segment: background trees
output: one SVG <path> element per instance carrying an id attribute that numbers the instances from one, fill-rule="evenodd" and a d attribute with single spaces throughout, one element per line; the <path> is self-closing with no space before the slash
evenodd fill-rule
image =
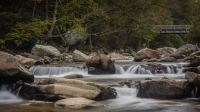
<path id="1" fill-rule="evenodd" d="M 0 0 L 0 49 L 9 49 L 13 51 L 29 51 L 33 45 L 37 43 L 46 44 L 50 44 L 59 47 L 73 46 L 85 49 L 95 50 L 101 48 L 113 49 L 128 48 L 139 49 L 143 47 L 154 47 L 152 48 L 167 46 L 177 47 L 188 42 L 199 43 L 200 41 L 199 37 L 200 33 L 199 29 L 200 23 L 200 1 L 198 0 Z M 192 25 L 190 33 L 187 35 L 160 35 L 152 31 L 155 25 L 171 25 L 174 24 L 183 24 Z"/>

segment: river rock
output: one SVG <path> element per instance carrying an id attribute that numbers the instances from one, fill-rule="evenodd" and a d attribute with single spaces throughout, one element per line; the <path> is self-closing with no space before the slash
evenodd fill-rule
<path id="1" fill-rule="evenodd" d="M 143 49 L 137 52 L 135 56 L 135 61 L 142 61 L 143 59 L 147 59 L 160 58 L 160 53 L 157 51 L 152 49 L 146 48 L 144 49 Z"/>
<path id="2" fill-rule="evenodd" d="M 56 48 L 52 46 L 39 45 L 35 45 L 32 50 L 32 54 L 37 55 L 42 57 L 46 56 L 51 57 L 60 57 L 61 55 L 60 51 Z"/>
<path id="3" fill-rule="evenodd" d="M 73 61 L 78 62 L 87 62 L 85 61 L 89 60 L 89 56 L 85 54 L 78 50 L 74 50 L 72 54 L 73 60 Z"/>
<path id="4" fill-rule="evenodd" d="M 191 44 L 186 44 L 177 49 L 177 51 L 173 54 L 176 56 L 183 55 L 187 55 L 192 53 L 193 52 L 198 50 L 198 46 Z"/>
<path id="5" fill-rule="evenodd" d="M 94 83 L 88 83 L 88 84 L 96 87 L 101 90 L 100 94 L 98 94 L 98 95 L 95 99 L 95 100 L 100 101 L 109 99 L 113 99 L 117 97 L 117 93 L 115 89 L 108 86 L 96 84 Z"/>
<path id="6" fill-rule="evenodd" d="M 30 83 L 34 81 L 34 76 L 23 66 L 18 62 L 14 56 L 5 52 L 1 52 L 0 50 L 0 82 L 3 83 L 13 83 L 20 80 L 25 82 L 29 82 Z"/>
<path id="7" fill-rule="evenodd" d="M 95 99 L 100 93 L 101 92 L 98 88 L 87 84 L 86 82 L 78 80 L 70 79 L 58 78 L 54 78 L 56 79 L 50 79 L 48 83 L 50 84 L 40 85 L 39 86 L 40 90 L 45 93 L 50 94 L 54 94 L 67 96 L 72 97 L 84 97 L 90 99 Z"/>
<path id="8" fill-rule="evenodd" d="M 41 85 L 43 89 L 44 88 L 47 88 L 46 90 L 42 89 L 41 90 L 45 92 L 47 92 L 48 87 L 49 88 L 53 86 L 53 88 L 61 88 L 64 91 L 59 91 L 60 93 L 58 94 L 65 94 L 69 96 L 79 97 L 83 97 L 91 99 L 100 100 L 104 100 L 109 99 L 116 98 L 117 94 L 115 89 L 108 86 L 96 84 L 96 83 L 89 82 L 72 79 L 56 78 L 50 78 L 52 79 L 48 79 L 37 82 L 37 84 Z M 53 94 L 55 94 L 57 90 L 55 89 L 53 89 L 55 90 L 50 92 Z M 57 86 L 58 83 L 59 87 L 55 87 Z"/>
<path id="9" fill-rule="evenodd" d="M 191 85 L 191 92 L 193 97 L 200 97 L 200 74 L 192 72 L 186 72 L 185 77 L 187 80 Z"/>
<path id="10" fill-rule="evenodd" d="M 103 106 L 102 104 L 95 101 L 84 98 L 78 97 L 74 98 L 69 98 L 60 100 L 56 102 L 55 101 L 55 105 L 54 103 L 55 107 L 62 108 L 76 109 L 80 109 L 92 107 L 98 107 Z"/>
<path id="11" fill-rule="evenodd" d="M 33 84 L 24 83 L 20 85 L 16 85 L 18 86 L 14 88 L 18 88 L 14 90 L 17 91 L 15 90 L 20 90 L 18 94 L 21 98 L 28 100 L 32 100 L 43 101 L 49 101 L 53 102 L 63 99 L 68 98 L 65 96 L 63 96 L 55 94 L 49 94 L 45 93 L 42 91 L 40 89 L 38 85 L 34 84 Z"/>
<path id="12" fill-rule="evenodd" d="M 168 47 L 165 47 L 161 48 L 157 48 L 156 50 L 160 53 L 161 57 L 167 57 L 176 52 L 177 49 L 176 48 Z"/>
<path id="13" fill-rule="evenodd" d="M 115 72 L 115 68 L 114 64 L 111 60 L 111 57 L 108 55 L 102 54 L 98 54 L 100 55 L 97 55 L 93 57 L 89 60 L 87 61 L 86 65 L 87 65 L 89 69 L 88 73 L 89 71 L 89 74 L 114 74 Z"/>
<path id="14" fill-rule="evenodd" d="M 28 65 L 34 65 L 36 63 L 34 62 L 38 62 L 37 61 L 31 58 L 28 58 L 20 55 L 16 55 L 15 57 L 21 64 Z"/>
<path id="15" fill-rule="evenodd" d="M 200 86 L 200 74 L 192 72 L 186 72 L 185 77 L 186 78 L 188 82 L 192 83 L 196 86 Z"/>
<path id="16" fill-rule="evenodd" d="M 138 92 L 137 96 L 140 97 L 144 98 L 148 98 L 165 99 L 172 99 L 185 98 L 190 96 L 190 90 L 189 83 L 186 81 L 177 81 L 169 79 L 163 79 L 161 80 L 156 80 L 144 81 L 140 81 L 138 85 Z"/>

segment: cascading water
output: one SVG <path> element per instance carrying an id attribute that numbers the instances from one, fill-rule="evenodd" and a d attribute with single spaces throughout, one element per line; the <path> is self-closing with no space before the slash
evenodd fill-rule
<path id="1" fill-rule="evenodd" d="M 186 63 L 132 63 L 134 64 L 124 65 L 117 64 L 115 65 L 116 67 L 116 74 L 183 74 L 183 71 L 182 73 L 185 64 L 186 65 L 188 64 Z"/>
<path id="2" fill-rule="evenodd" d="M 117 91 L 118 97 L 115 99 L 113 99 L 103 102 L 106 106 L 107 109 L 111 112 L 133 112 L 131 111 L 138 112 L 176 112 L 172 109 L 175 109 L 177 112 L 177 109 L 181 110 L 180 112 L 185 112 L 184 110 L 189 108 L 190 109 L 191 109 L 191 105 L 188 103 L 178 102 L 172 101 L 174 100 L 168 101 L 170 100 L 164 100 L 148 99 L 136 97 L 137 93 L 137 92 L 136 88 L 129 88 L 125 86 L 123 87 L 115 87 L 116 91 Z M 198 112 L 196 111 L 194 110 L 194 112 Z M 181 109 L 180 108 L 181 106 Z"/>
<path id="3" fill-rule="evenodd" d="M 22 99 L 18 97 L 19 96 L 12 93 L 8 90 L 8 87 L 4 85 L 5 86 L 1 86 L 0 91 L 0 104 L 5 104 L 18 103 L 24 101 Z M 19 89 L 18 91 L 20 91 Z"/>
<path id="4" fill-rule="evenodd" d="M 88 74 L 88 70 L 87 67 L 83 66 L 71 67 L 60 66 L 62 67 L 58 66 L 33 66 L 30 70 L 33 74 L 35 77 L 40 78 L 55 77 L 62 77 L 72 74 L 79 74 L 84 75 Z"/>

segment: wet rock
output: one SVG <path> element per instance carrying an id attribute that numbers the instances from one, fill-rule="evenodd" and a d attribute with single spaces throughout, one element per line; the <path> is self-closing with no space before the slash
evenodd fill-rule
<path id="1" fill-rule="evenodd" d="M 186 44 L 177 49 L 177 51 L 173 54 L 176 56 L 183 55 L 187 55 L 192 53 L 193 52 L 198 50 L 198 46 L 191 44 Z"/>
<path id="2" fill-rule="evenodd" d="M 49 84 L 41 85 L 39 85 L 39 88 L 43 93 L 52 94 L 62 95 L 72 97 L 84 97 L 89 99 L 93 99 L 97 97 L 96 96 L 100 94 L 100 90 L 96 87 L 89 85 L 85 82 L 84 81 L 69 79 L 64 79 L 58 78 L 60 79 L 54 79 L 49 81 Z"/>
<path id="3" fill-rule="evenodd" d="M 70 75 L 64 76 L 65 77 L 63 78 L 70 79 L 83 78 L 83 76 L 79 74 L 74 74 Z"/>
<path id="4" fill-rule="evenodd" d="M 200 74 L 192 72 L 186 72 L 185 77 L 187 80 L 189 82 L 196 86 L 200 86 Z"/>
<path id="5" fill-rule="evenodd" d="M 54 105 L 56 106 L 54 107 L 62 108 L 77 109 L 81 109 L 93 107 L 98 107 L 103 106 L 102 104 L 95 101 L 84 98 L 78 97 L 76 98 L 69 98 L 57 101 Z"/>
<path id="6" fill-rule="evenodd" d="M 161 57 L 168 57 L 172 54 L 176 52 L 177 49 L 176 48 L 169 47 L 165 47 L 161 48 L 155 49 L 160 53 Z"/>
<path id="7" fill-rule="evenodd" d="M 31 66 L 35 64 L 35 62 L 36 62 L 38 61 L 31 58 L 28 58 L 20 55 L 16 55 L 15 58 L 22 64 L 26 65 L 30 65 Z"/>
<path id="8" fill-rule="evenodd" d="M 93 83 L 89 83 L 89 85 L 92 85 L 98 88 L 98 90 L 99 88 L 101 92 L 99 92 L 101 93 L 97 95 L 95 99 L 95 100 L 100 101 L 109 99 L 113 99 L 117 97 L 117 93 L 115 89 L 108 86 L 100 85 Z"/>
<path id="9" fill-rule="evenodd" d="M 65 98 L 67 97 L 55 94 L 50 94 L 44 93 L 44 92 L 40 90 L 39 86 L 37 85 L 25 83 L 19 86 L 18 87 L 20 88 L 19 95 L 21 98 L 29 100 L 34 100 L 45 101 L 49 101 L 54 102 Z"/>
<path id="10" fill-rule="evenodd" d="M 85 61 L 89 60 L 89 56 L 83 53 L 78 50 L 74 50 L 72 54 L 73 60 L 73 61 L 78 62 L 87 62 Z"/>
<path id="11" fill-rule="evenodd" d="M 16 82 L 20 80 L 25 82 L 29 82 L 30 83 L 34 81 L 34 76 L 23 66 L 18 62 L 14 56 L 5 52 L 0 52 L 0 82 L 3 83 L 12 83 Z"/>
<path id="12" fill-rule="evenodd" d="M 114 64 L 111 60 L 110 56 L 104 54 L 101 54 L 97 55 L 93 57 L 89 60 L 87 61 L 86 65 L 87 65 L 89 69 L 88 73 L 89 71 L 89 74 L 114 74 L 115 72 L 115 68 Z"/>
<path id="13" fill-rule="evenodd" d="M 51 79 L 39 81 L 38 81 L 37 85 L 38 84 L 43 88 L 39 89 L 41 90 L 45 93 L 51 94 L 56 94 L 54 93 L 60 92 L 57 94 L 62 95 L 64 95 L 70 97 L 84 97 L 90 99 L 100 100 L 104 100 L 109 99 L 116 98 L 117 94 L 115 90 L 115 89 L 112 88 L 108 86 L 96 84 L 96 83 L 82 81 L 73 79 L 55 78 L 53 79 Z M 49 92 L 50 90 L 50 93 Z"/>
<path id="14" fill-rule="evenodd" d="M 144 59 L 149 59 L 156 58 L 160 58 L 160 53 L 157 51 L 152 49 L 146 48 L 144 49 L 143 49 L 137 52 L 135 56 L 135 61 L 142 61 Z"/>
<path id="15" fill-rule="evenodd" d="M 140 81 L 138 84 L 138 92 L 137 96 L 140 97 L 144 98 L 148 98 L 165 99 L 172 99 L 185 98 L 190 96 L 190 90 L 189 83 L 186 81 L 177 81 L 169 79 L 164 79 L 160 80 L 144 81 Z"/>
<path id="16" fill-rule="evenodd" d="M 52 57 L 57 57 L 61 56 L 61 55 L 60 51 L 57 51 L 59 50 L 52 46 L 39 45 L 35 45 L 32 50 L 32 54 L 43 57 L 45 56 Z"/>

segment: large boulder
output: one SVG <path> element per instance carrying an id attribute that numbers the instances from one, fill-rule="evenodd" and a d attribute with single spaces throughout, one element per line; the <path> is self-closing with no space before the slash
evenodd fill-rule
<path id="1" fill-rule="evenodd" d="M 198 46 L 191 44 L 186 44 L 184 45 L 177 49 L 177 50 L 174 54 L 174 56 L 187 55 L 191 54 L 193 52 L 198 50 Z"/>
<path id="2" fill-rule="evenodd" d="M 168 47 L 165 47 L 161 48 L 157 48 L 157 51 L 160 53 L 161 57 L 167 57 L 176 52 L 177 49 L 176 48 Z"/>
<path id="3" fill-rule="evenodd" d="M 143 49 L 139 51 L 135 54 L 135 61 L 142 61 L 143 59 L 147 59 L 160 58 L 160 53 L 157 51 L 152 49 L 146 48 Z"/>
<path id="4" fill-rule="evenodd" d="M 169 79 L 164 79 L 160 80 L 150 80 L 140 81 L 138 84 L 138 92 L 137 96 L 140 97 L 145 98 L 149 98 L 166 99 L 172 99 L 185 98 L 190 96 L 190 90 L 189 83 L 186 81 L 177 81 Z"/>
<path id="5" fill-rule="evenodd" d="M 72 54 L 73 61 L 78 62 L 87 62 L 85 61 L 89 60 L 89 56 L 85 54 L 78 50 L 74 50 Z"/>
<path id="6" fill-rule="evenodd" d="M 32 54 L 43 57 L 45 56 L 52 57 L 57 57 L 61 56 L 61 54 L 59 50 L 52 46 L 39 45 L 35 45 L 32 50 Z"/>
<path id="7" fill-rule="evenodd" d="M 62 95 L 70 97 L 84 97 L 90 99 L 99 100 L 103 100 L 116 98 L 117 94 L 115 89 L 108 86 L 96 84 L 96 83 L 82 81 L 73 79 L 57 78 L 50 78 L 52 79 L 48 79 L 37 82 L 37 84 L 39 84 L 40 91 L 43 91 L 44 93 L 53 94 Z"/>
<path id="8" fill-rule="evenodd" d="M 88 72 L 91 74 L 114 74 L 115 72 L 115 67 L 113 62 L 112 61 L 110 56 L 108 55 L 102 54 L 98 54 L 100 55 L 97 55 L 93 57 L 89 60 L 87 61 L 86 65 L 88 66 L 89 70 Z"/>
<path id="9" fill-rule="evenodd" d="M 88 83 L 83 81 L 70 79 L 59 78 L 55 78 L 53 79 L 49 79 L 45 81 L 47 82 L 43 81 L 44 82 L 49 84 L 45 84 L 39 85 L 40 92 L 41 90 L 43 93 L 52 94 L 62 95 L 72 97 L 84 97 L 90 99 L 94 99 L 99 95 L 101 91 L 98 88 L 87 84 Z"/>
<path id="10" fill-rule="evenodd" d="M 0 82 L 3 83 L 12 83 L 22 80 L 20 81 L 28 82 L 30 83 L 34 81 L 34 76 L 24 67 L 18 62 L 14 56 L 5 52 L 0 52 Z"/>
<path id="11" fill-rule="evenodd" d="M 69 98 L 60 100 L 56 102 L 55 101 L 55 105 L 54 103 L 55 107 L 61 108 L 76 109 L 80 109 L 92 107 L 98 107 L 103 106 L 102 104 L 95 101 L 84 98 L 78 97 L 74 98 Z"/>
<path id="12" fill-rule="evenodd" d="M 62 99 L 76 97 L 81 97 L 89 99 L 98 100 L 98 101 L 103 100 L 109 99 L 116 98 L 117 95 L 116 90 L 110 87 L 101 85 L 95 83 L 77 80 L 73 79 L 57 78 L 52 78 L 48 79 L 39 79 L 35 81 L 35 85 L 33 85 L 25 83 L 17 87 L 21 87 L 21 89 L 19 94 L 22 98 L 31 100 L 36 99 L 34 100 L 48 101 L 52 101 L 54 102 Z"/>

